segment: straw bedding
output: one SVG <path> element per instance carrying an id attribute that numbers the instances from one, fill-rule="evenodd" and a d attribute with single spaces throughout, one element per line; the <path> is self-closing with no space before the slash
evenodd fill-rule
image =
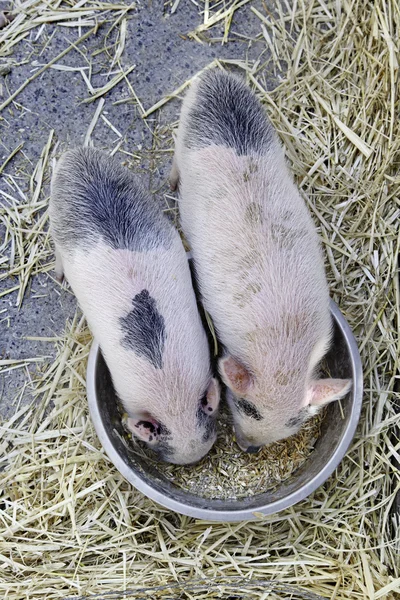
<path id="1" fill-rule="evenodd" d="M 398 377 L 400 313 L 399 304 L 398 257 L 400 244 L 398 74 L 400 13 L 397 1 L 298 0 L 271 4 L 241 1 L 215 3 L 204 1 L 204 23 L 192 33 L 193 45 L 209 38 L 227 42 L 241 33 L 234 14 L 257 21 L 259 61 L 247 63 L 245 52 L 234 61 L 261 98 L 286 147 L 296 179 L 319 228 L 326 255 L 331 292 L 353 328 L 361 349 L 365 376 L 365 396 L 361 422 L 351 448 L 334 475 L 307 500 L 279 514 L 242 524 L 204 523 L 169 512 L 152 503 L 127 484 L 104 455 L 89 420 L 85 392 L 85 367 L 91 339 L 81 315 L 77 314 L 55 341 L 57 352 L 55 362 L 38 364 L 36 374 L 29 379 L 28 361 L 0 360 L 2 372 L 23 366 L 35 397 L 30 406 L 15 397 L 15 416 L 0 425 L 0 596 L 8 600 L 76 598 L 267 598 L 396 599 L 400 591 L 399 489 Z M 20 196 L 11 166 L 20 149 L 16 147 L 0 166 L 14 190 L 2 195 L 0 276 L 8 282 L 3 297 L 17 289 L 20 305 L 33 275 L 51 270 L 53 260 L 47 232 L 46 208 L 51 157 L 57 152 L 56 136 L 51 132 L 36 168 L 26 161 L 26 185 Z M 29 33 L 48 21 L 76 26 L 78 43 L 83 35 L 92 36 L 99 20 L 117 20 L 118 40 L 107 55 L 111 64 L 117 52 L 123 53 L 127 13 L 124 5 L 103 4 L 98 1 L 53 4 L 29 0 L 21 4 L 0 46 L 0 55 L 12 61 L 13 52 Z M 18 109 L 18 88 L 3 94 L 0 115 L 10 117 L 5 108 Z M 182 81 L 179 89 L 142 113 L 155 116 L 186 83 Z M 139 103 L 122 67 L 110 79 L 121 77 L 135 105 Z M 161 154 L 160 145 L 172 142 L 168 133 L 155 137 L 154 152 Z M 165 3 L 165 11 L 180 10 L 185 0 Z M 97 104 L 87 143 L 100 115 L 102 104 Z M 105 90 L 97 89 L 88 94 L 102 100 Z M 273 90 L 268 83 L 271 73 L 276 77 Z M 8 326 L 5 313 L 0 327 Z"/>

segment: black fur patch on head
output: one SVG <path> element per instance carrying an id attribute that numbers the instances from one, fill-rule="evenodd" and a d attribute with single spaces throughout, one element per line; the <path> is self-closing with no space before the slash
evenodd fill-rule
<path id="1" fill-rule="evenodd" d="M 157 446 L 154 449 L 160 456 L 162 460 L 166 461 L 174 454 L 174 450 L 169 442 L 172 438 L 171 432 L 164 424 L 160 423 L 157 428 L 158 440 Z"/>
<path id="2" fill-rule="evenodd" d="M 293 417 L 292 417 L 285 423 L 285 427 L 290 428 L 296 428 L 302 425 L 307 419 L 309 415 L 307 407 L 300 409 L 299 413 Z"/>
<path id="3" fill-rule="evenodd" d="M 206 420 L 204 431 L 202 437 L 202 441 L 205 442 L 209 441 L 211 438 L 215 436 L 216 430 L 216 420 L 212 418 L 209 418 L 207 422 Z"/>
<path id="4" fill-rule="evenodd" d="M 233 399 L 236 409 L 241 413 L 246 416 L 254 419 L 260 422 L 264 418 L 259 411 L 252 402 L 245 399 L 240 398 L 240 399 L 235 398 Z"/>
<path id="5" fill-rule="evenodd" d="M 158 312 L 155 299 L 150 296 L 148 290 L 144 289 L 132 299 L 133 310 L 126 316 L 119 319 L 124 336 L 121 343 L 125 349 L 132 350 L 139 356 L 143 356 L 156 368 L 161 369 L 164 346 L 166 337 L 165 324 L 163 316 Z"/>
<path id="6" fill-rule="evenodd" d="M 100 236 L 111 248 L 143 252 L 159 247 L 170 247 L 173 233 L 173 228 L 154 201 L 149 196 L 136 178 L 114 158 L 92 148 L 80 148 L 66 154 L 53 180 L 51 202 L 55 207 L 56 218 L 52 221 L 51 226 L 57 243 L 68 249 L 79 245 L 87 246 L 98 241 Z"/>
<path id="7" fill-rule="evenodd" d="M 211 437 L 215 435 L 216 429 L 216 421 L 215 417 L 204 412 L 204 406 L 203 402 L 205 397 L 203 397 L 200 402 L 200 405 L 197 411 L 196 417 L 199 427 L 203 430 L 202 441 L 207 442 Z"/>
<path id="8" fill-rule="evenodd" d="M 166 461 L 174 454 L 174 450 L 170 444 L 166 441 L 165 440 L 161 440 L 154 449 L 161 459 Z"/>
<path id="9" fill-rule="evenodd" d="M 172 434 L 171 432 L 164 424 L 160 423 L 159 424 L 157 430 L 158 435 L 165 438 L 166 439 L 170 439 L 172 438 Z"/>
<path id="10" fill-rule="evenodd" d="M 290 428 L 294 428 L 300 426 L 303 421 L 303 419 L 298 415 L 296 416 L 292 417 L 285 423 L 285 427 Z"/>
<path id="11" fill-rule="evenodd" d="M 214 144 L 235 149 L 238 155 L 246 155 L 254 152 L 262 154 L 271 144 L 275 137 L 275 133 L 259 101 L 243 80 L 231 74 L 217 70 L 209 70 L 202 76 L 197 89 L 197 94 L 194 105 L 190 109 L 188 115 L 188 123 L 184 143 L 189 148 L 201 148 Z"/>

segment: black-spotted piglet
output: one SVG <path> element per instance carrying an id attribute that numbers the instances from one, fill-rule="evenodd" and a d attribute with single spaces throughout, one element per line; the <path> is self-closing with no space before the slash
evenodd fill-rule
<path id="1" fill-rule="evenodd" d="M 113 158 L 93 149 L 83 148 L 67 152 L 58 163 L 52 181 L 50 207 L 50 226 L 56 249 L 56 272 L 60 279 L 64 273 L 76 296 L 109 367 L 115 389 L 128 414 L 128 425 L 132 432 L 159 453 L 161 458 L 171 463 L 184 464 L 198 461 L 210 450 L 216 438 L 215 417 L 219 401 L 219 385 L 211 376 L 208 344 L 198 312 L 187 259 L 178 233 L 153 200 L 146 194 L 133 175 Z"/>
<path id="2" fill-rule="evenodd" d="M 198 284 L 204 306 L 211 316 L 225 352 L 219 363 L 221 376 L 228 388 L 227 396 L 233 415 L 237 440 L 242 449 L 253 452 L 263 445 L 289 436 L 297 431 L 303 422 L 324 405 L 345 395 L 352 384 L 349 380 L 317 379 L 316 368 L 330 346 L 332 328 L 328 290 L 317 233 L 305 204 L 294 184 L 284 158 L 284 152 L 273 129 L 256 97 L 240 78 L 220 71 L 208 71 L 194 82 L 183 102 L 171 177 L 171 187 L 180 186 L 180 211 L 182 227 L 191 247 Z"/>

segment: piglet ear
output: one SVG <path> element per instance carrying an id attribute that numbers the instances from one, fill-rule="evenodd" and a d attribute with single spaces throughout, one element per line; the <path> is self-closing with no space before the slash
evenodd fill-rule
<path id="1" fill-rule="evenodd" d="M 158 422 L 151 418 L 146 416 L 146 418 L 127 418 L 127 425 L 130 430 L 135 436 L 141 440 L 150 444 L 154 444 L 157 440 L 159 430 L 159 426 Z"/>
<path id="2" fill-rule="evenodd" d="M 319 380 L 313 380 L 309 386 L 307 393 L 307 404 L 314 406 L 323 406 L 333 401 L 338 400 L 348 393 L 352 385 L 352 381 L 347 379 L 321 379 Z"/>
<path id="3" fill-rule="evenodd" d="M 219 370 L 224 383 L 234 392 L 238 395 L 244 395 L 248 390 L 252 382 L 250 373 L 243 365 L 232 356 L 229 355 L 219 360 Z"/>
<path id="4" fill-rule="evenodd" d="M 219 404 L 220 400 L 220 386 L 216 379 L 212 378 L 206 393 L 204 397 L 201 402 L 202 410 L 208 415 L 214 415 L 218 409 Z"/>

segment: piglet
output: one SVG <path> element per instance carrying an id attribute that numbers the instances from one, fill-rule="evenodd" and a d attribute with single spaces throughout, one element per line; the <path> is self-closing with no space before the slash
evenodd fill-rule
<path id="1" fill-rule="evenodd" d="M 285 438 L 297 432 L 303 422 L 325 405 L 344 396 L 350 390 L 351 380 L 318 379 L 315 370 L 331 344 L 332 330 L 328 289 L 318 237 L 310 215 L 291 177 L 280 143 L 257 98 L 239 77 L 220 71 L 208 71 L 193 83 L 183 102 L 170 181 L 173 190 L 179 183 L 180 193 L 179 204 L 182 228 L 191 248 L 198 285 L 204 306 L 211 316 L 225 353 L 218 362 L 221 376 L 228 389 L 227 399 L 232 411 L 237 442 L 244 451 L 255 452 L 263 445 Z"/>
<path id="2" fill-rule="evenodd" d="M 186 464 L 198 461 L 210 450 L 216 438 L 215 417 L 219 402 L 219 385 L 211 375 L 208 344 L 198 311 L 186 254 L 177 231 L 131 173 L 106 154 L 90 148 L 80 148 L 65 153 L 57 164 L 51 186 L 50 213 L 50 230 L 56 247 L 56 275 L 60 279 L 65 275 L 76 296 L 90 328 L 100 347 L 111 374 L 115 389 L 128 415 L 128 425 L 134 434 L 159 453 L 161 459 L 178 464 Z"/>

